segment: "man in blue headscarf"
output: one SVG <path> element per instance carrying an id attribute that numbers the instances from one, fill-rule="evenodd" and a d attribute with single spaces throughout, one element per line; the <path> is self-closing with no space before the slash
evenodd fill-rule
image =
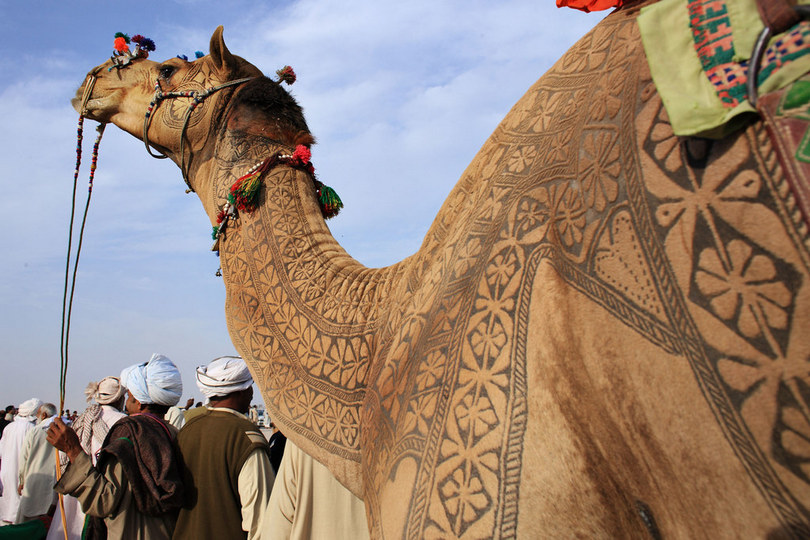
<path id="1" fill-rule="evenodd" d="M 74 496 L 79 500 L 85 513 L 92 517 L 87 538 L 116 538 L 171 539 L 178 512 L 184 497 L 184 488 L 181 477 L 176 442 L 177 430 L 163 420 L 166 410 L 177 403 L 182 393 L 182 380 L 177 367 L 165 356 L 155 353 L 148 362 L 128 367 L 122 371 L 120 381 L 129 390 L 125 408 L 129 416 L 121 419 L 111 427 L 99 453 L 96 467 L 92 465 L 90 457 L 83 450 L 75 432 L 56 418 L 48 431 L 48 442 L 68 455 L 70 463 L 55 488 L 57 492 Z"/>

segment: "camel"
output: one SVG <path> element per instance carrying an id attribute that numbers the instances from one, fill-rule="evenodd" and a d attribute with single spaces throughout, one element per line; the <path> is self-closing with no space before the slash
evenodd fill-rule
<path id="1" fill-rule="evenodd" d="M 373 538 L 520 537 L 655 538 L 810 537 L 810 241 L 805 201 L 797 188 L 806 171 L 773 140 L 764 116 L 719 140 L 675 136 L 639 38 L 638 5 L 612 12 L 574 46 L 518 101 L 464 172 L 426 234 L 419 252 L 389 267 L 368 269 L 351 258 L 330 234 L 305 158 L 289 157 L 314 143 L 301 109 L 281 84 L 226 48 L 221 26 L 212 35 L 209 54 L 195 60 L 111 59 L 91 71 L 72 102 L 86 118 L 114 124 L 173 160 L 219 230 L 217 245 L 225 288 L 228 329 L 236 349 L 247 360 L 272 418 L 295 444 L 327 466 L 341 483 L 364 500 Z M 235 211 L 226 206 L 230 188 L 243 177 L 260 178 L 255 208 Z M 784 93 L 783 89 L 759 97 L 764 112 Z M 204 92 L 198 104 L 170 93 Z"/>

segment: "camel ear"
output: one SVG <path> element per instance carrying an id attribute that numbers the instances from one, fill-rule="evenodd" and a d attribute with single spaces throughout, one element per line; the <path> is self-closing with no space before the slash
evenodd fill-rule
<path id="1" fill-rule="evenodd" d="M 215 68 L 220 75 L 227 76 L 237 71 L 238 63 L 235 56 L 231 54 L 224 42 L 223 33 L 223 26 L 219 25 L 211 37 L 209 49 L 211 58 Z"/>

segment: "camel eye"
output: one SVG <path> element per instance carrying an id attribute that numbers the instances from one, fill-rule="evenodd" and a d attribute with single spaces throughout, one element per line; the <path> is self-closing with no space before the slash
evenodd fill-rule
<path id="1" fill-rule="evenodd" d="M 159 75 L 162 79 L 166 80 L 170 79 L 172 75 L 176 72 L 176 67 L 169 65 L 164 65 L 159 68 Z"/>

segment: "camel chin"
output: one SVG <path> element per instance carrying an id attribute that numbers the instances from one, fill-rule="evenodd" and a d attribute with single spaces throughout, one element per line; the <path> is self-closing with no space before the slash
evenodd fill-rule
<path id="1" fill-rule="evenodd" d="M 112 95 L 100 98 L 93 98 L 88 100 L 82 111 L 82 99 L 77 97 L 71 100 L 71 104 L 76 112 L 89 119 L 105 123 L 110 122 L 113 115 L 118 111 Z"/>

